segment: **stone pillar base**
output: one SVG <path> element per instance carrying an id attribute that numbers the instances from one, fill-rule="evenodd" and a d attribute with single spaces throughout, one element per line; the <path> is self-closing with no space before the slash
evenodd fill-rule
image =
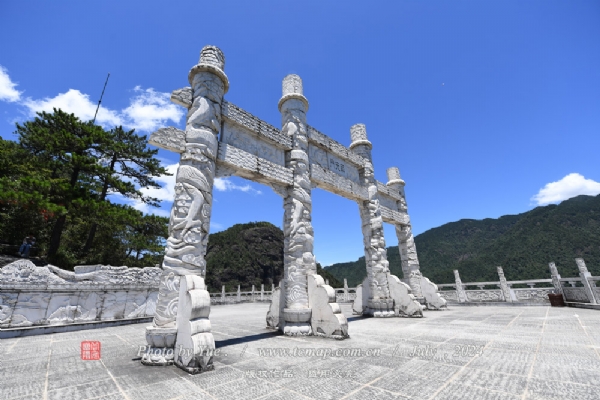
<path id="1" fill-rule="evenodd" d="M 397 306 L 398 302 L 390 288 L 390 298 L 376 299 L 371 298 L 369 281 L 368 283 L 368 277 L 364 279 L 362 284 L 357 286 L 355 300 L 353 304 L 353 314 L 368 316 L 379 318 L 386 318 L 398 316 Z M 391 287 L 392 284 L 389 280 L 391 275 L 388 274 L 388 282 Z"/>
<path id="2" fill-rule="evenodd" d="M 214 365 L 212 364 L 208 365 L 204 367 L 199 366 L 195 367 L 184 366 L 177 363 L 175 363 L 176 366 L 190 374 L 198 374 L 202 372 L 205 372 L 214 370 Z"/>
<path id="3" fill-rule="evenodd" d="M 150 366 L 161 366 L 172 365 L 174 362 L 174 347 L 177 335 L 177 328 L 164 328 L 152 326 L 146 327 L 146 340 L 148 345 L 146 350 L 142 357 L 141 363 Z"/>
<path id="4" fill-rule="evenodd" d="M 312 328 L 309 322 L 291 322 L 285 321 L 283 328 L 283 334 L 287 336 L 309 336 L 313 334 Z"/>
<path id="5" fill-rule="evenodd" d="M 349 337 L 347 320 L 336 301 L 335 292 L 331 286 L 325 284 L 323 278 L 316 274 L 307 275 L 308 283 L 309 308 L 299 309 L 290 309 L 282 307 L 284 283 L 280 283 L 280 287 L 275 290 L 269 310 L 266 317 L 267 327 L 271 329 L 278 329 L 287 336 L 308 335 L 321 336 L 336 339 L 345 339 Z"/>
<path id="6" fill-rule="evenodd" d="M 284 322 L 283 333 L 288 336 L 303 336 L 312 335 L 312 328 L 310 323 L 312 312 L 311 308 L 302 308 L 296 309 L 284 308 L 283 311 Z"/>
<path id="7" fill-rule="evenodd" d="M 394 303 L 393 299 L 389 298 L 382 299 L 368 299 L 366 308 L 364 314 L 370 315 L 377 318 L 386 318 L 395 316 L 394 307 Z"/>

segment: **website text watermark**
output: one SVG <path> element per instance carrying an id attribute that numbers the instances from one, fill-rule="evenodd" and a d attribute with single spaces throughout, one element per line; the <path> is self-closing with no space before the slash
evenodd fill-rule
<path id="1" fill-rule="evenodd" d="M 356 358 L 363 357 L 377 357 L 381 356 L 381 349 L 377 348 L 369 348 L 365 349 L 359 348 L 301 348 L 295 347 L 293 348 L 257 348 L 259 357 L 316 357 L 325 359 L 331 357 L 352 357 Z"/>

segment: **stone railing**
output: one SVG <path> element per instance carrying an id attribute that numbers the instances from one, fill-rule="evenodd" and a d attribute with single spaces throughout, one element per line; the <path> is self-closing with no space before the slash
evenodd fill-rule
<path id="1" fill-rule="evenodd" d="M 356 288 L 349 288 L 345 287 L 347 288 L 334 288 L 336 295 L 336 302 L 339 303 L 353 303 L 356 297 Z"/>
<path id="2" fill-rule="evenodd" d="M 65 271 L 53 266 L 36 267 L 33 263 L 27 260 L 18 260 L 0 269 L 0 330 L 45 327 L 105 323 L 134 323 L 154 316 L 162 270 L 156 267 L 144 269 L 96 265 L 96 266 L 75 266 L 75 272 Z M 211 305 L 223 305 L 250 302 L 272 302 L 274 287 L 267 291 L 262 284 L 259 291 L 254 287 L 249 291 L 242 291 L 240 287 L 234 292 L 226 292 L 223 285 L 221 292 L 210 293 Z M 348 288 L 346 281 L 344 287 L 335 289 L 337 301 L 341 303 L 352 303 L 356 296 L 356 288 Z"/>
<path id="3" fill-rule="evenodd" d="M 161 268 L 135 268 L 104 266 L 100 265 L 75 267 L 75 272 L 65 271 L 53 266 L 37 267 L 29 260 L 19 260 L 3 267 L 0 271 L 0 328 L 25 328 L 39 326 L 95 323 L 104 321 L 127 320 L 135 320 L 152 317 L 155 311 Z"/>
<path id="4" fill-rule="evenodd" d="M 264 285 L 261 285 L 261 290 L 255 290 L 254 285 L 251 291 L 241 291 L 238 286 L 238 291 L 232 292 L 227 292 L 223 289 L 220 293 L 210 293 L 211 301 L 211 305 L 216 305 L 231 304 L 249 302 L 269 302 L 272 300 L 273 286 L 270 291 L 264 290 Z M 348 288 L 347 286 L 343 288 L 334 288 L 337 303 L 352 303 L 356 297 L 356 288 Z"/>
<path id="5" fill-rule="evenodd" d="M 79 324 L 90 324 L 109 321 L 134 322 L 153 317 L 155 311 L 160 277 L 162 272 L 161 268 L 132 268 L 95 265 L 75 267 L 75 272 L 65 271 L 53 266 L 37 267 L 28 260 L 19 260 L 0 269 L 0 330 L 41 326 L 55 326 Z M 561 278 L 554 263 L 550 263 L 551 279 L 541 279 L 514 281 L 507 281 L 501 267 L 497 267 L 500 281 L 462 283 L 458 271 L 454 271 L 455 283 L 437 285 L 440 295 L 450 303 L 480 303 L 549 304 L 548 293 L 560 293 L 567 304 L 600 306 L 600 289 L 596 282 L 600 281 L 600 276 L 591 276 L 582 259 L 576 259 L 580 273 L 579 277 Z M 224 286 L 220 293 L 210 293 L 211 305 L 223 305 L 250 302 L 272 302 L 274 287 L 267 291 L 262 284 L 260 290 L 242 291 L 240 287 L 234 292 L 226 292 Z M 349 288 L 344 278 L 344 288 L 334 288 L 337 303 L 352 303 L 356 297 L 356 288 Z"/>
<path id="6" fill-rule="evenodd" d="M 264 289 L 264 285 L 261 285 L 261 290 L 259 291 L 255 290 L 254 284 L 251 291 L 242 291 L 239 285 L 237 292 L 226 292 L 224 285 L 220 293 L 210 293 L 211 305 L 222 305 L 249 302 L 271 302 L 274 289 L 273 285 L 271 290 L 265 291 Z"/>
<path id="7" fill-rule="evenodd" d="M 501 267 L 497 267 L 500 280 L 491 282 L 461 282 L 458 270 L 454 270 L 455 284 L 437 284 L 441 296 L 451 303 L 496 303 L 501 302 L 523 304 L 550 304 L 548 294 L 562 294 L 565 303 L 585 303 L 593 305 L 600 304 L 600 288 L 596 287 L 596 282 L 600 281 L 600 277 L 593 277 L 588 271 L 583 260 L 579 258 L 576 260 L 580 273 L 580 277 L 561 278 L 554 263 L 550 263 L 551 279 L 540 279 L 513 281 L 507 281 Z M 517 288 L 513 286 L 528 286 L 528 288 Z"/>
<path id="8" fill-rule="evenodd" d="M 0 268 L 0 330 L 28 329 L 38 327 L 45 327 L 105 323 L 133 323 L 154 317 L 162 269 L 156 267 L 144 269 L 96 265 L 92 266 L 76 266 L 74 272 L 66 271 L 53 266 L 36 267 L 30 260 L 19 260 Z M 237 292 L 225 292 L 224 287 L 220 293 L 210 293 L 212 305 L 241 303 L 246 302 L 271 302 L 274 287 L 266 292 L 261 284 L 261 290 L 241 291 L 239 286 Z"/>

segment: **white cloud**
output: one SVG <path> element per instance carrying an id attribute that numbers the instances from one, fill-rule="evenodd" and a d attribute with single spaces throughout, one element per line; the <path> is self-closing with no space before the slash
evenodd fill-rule
<path id="1" fill-rule="evenodd" d="M 106 128 L 111 128 L 121 125 L 129 129 L 146 132 L 152 132 L 170 122 L 178 124 L 184 115 L 184 109 L 170 102 L 170 93 L 156 92 L 153 88 L 143 89 L 137 85 L 133 90 L 135 95 L 129 99 L 129 105 L 121 110 L 114 110 L 104 106 L 100 107 L 95 122 Z M 53 112 L 53 108 L 59 108 L 66 112 L 74 114 L 84 121 L 93 120 L 97 107 L 97 103 L 90 100 L 90 96 L 75 89 L 70 89 L 53 97 L 48 97 L 40 99 L 22 98 L 21 93 L 15 89 L 16 84 L 12 82 L 6 69 L 0 66 L 0 101 L 16 102 L 26 107 L 29 115 L 33 117 L 37 111 Z"/>
<path id="2" fill-rule="evenodd" d="M 536 205 L 545 205 L 558 202 L 580 195 L 595 195 L 600 194 L 600 183 L 590 179 L 586 179 L 581 175 L 577 173 L 572 173 L 557 181 L 546 184 L 538 193 L 531 198 L 531 201 Z"/>
<path id="3" fill-rule="evenodd" d="M 130 100 L 130 106 L 123 110 L 123 114 L 129 122 L 128 125 L 144 131 L 151 132 L 161 127 L 169 120 L 177 124 L 184 114 L 183 108 L 170 102 L 170 94 L 158 92 L 151 88 L 144 90 L 138 85 L 133 90 L 138 94 Z"/>
<path id="4" fill-rule="evenodd" d="M 90 101 L 89 95 L 81 93 L 79 90 L 69 89 L 66 93 L 59 93 L 56 97 L 33 100 L 35 99 L 28 98 L 23 100 L 22 104 L 27 107 L 31 116 L 35 115 L 35 113 L 43 111 L 52 113 L 53 108 L 60 109 L 68 113 L 74 114 L 84 121 L 93 120 L 97 105 Z M 98 112 L 96 122 L 101 125 L 109 127 L 113 127 L 119 125 L 124 125 L 124 120 L 114 111 L 101 106 Z"/>
<path id="5" fill-rule="evenodd" d="M 257 194 L 262 194 L 262 192 L 253 188 L 248 184 L 241 186 L 235 184 L 227 179 L 223 178 L 215 178 L 214 182 L 214 186 L 215 190 L 220 191 L 226 191 L 239 190 L 243 192 L 249 192 Z"/>
<path id="6" fill-rule="evenodd" d="M 133 208 L 134 208 L 140 211 L 145 214 L 155 215 L 163 217 L 170 217 L 170 211 L 160 208 L 158 208 L 152 207 L 144 203 L 137 201 L 133 204 L 131 204 Z"/>
<path id="7" fill-rule="evenodd" d="M 8 70 L 0 65 L 0 100 L 10 102 L 16 102 L 20 100 L 20 96 L 22 92 L 15 89 L 17 85 L 16 83 L 12 82 L 8 74 Z"/>
<path id="8" fill-rule="evenodd" d="M 97 123 L 107 128 L 111 128 L 120 125 L 139 131 L 152 132 L 161 127 L 167 125 L 169 121 L 178 124 L 184 114 L 183 109 L 170 102 L 168 93 L 157 92 L 151 88 L 143 90 L 138 86 L 134 88 L 135 96 L 129 99 L 130 105 L 121 111 L 112 110 L 103 106 L 100 107 L 96 120 Z M 96 111 L 97 104 L 91 101 L 89 96 L 75 89 L 70 89 L 65 93 L 60 93 L 55 97 L 34 100 L 29 98 L 22 101 L 23 105 L 27 107 L 31 116 L 40 111 L 52 112 L 53 108 L 59 108 L 66 112 L 74 114 L 84 121 L 92 120 Z"/>

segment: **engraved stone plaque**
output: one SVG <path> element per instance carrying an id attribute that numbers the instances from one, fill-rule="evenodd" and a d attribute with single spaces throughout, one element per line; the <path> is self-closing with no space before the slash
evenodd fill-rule
<path id="1" fill-rule="evenodd" d="M 379 199 L 380 205 L 381 205 L 390 209 L 394 211 L 398 211 L 396 200 L 393 199 L 380 193 L 379 194 Z"/>
<path id="2" fill-rule="evenodd" d="M 348 179 L 356 183 L 360 183 L 358 169 L 353 165 L 332 154 L 331 152 L 309 143 L 309 155 L 311 164 L 316 164 L 323 168 Z"/>
<path id="3" fill-rule="evenodd" d="M 222 142 L 274 163 L 278 165 L 285 166 L 285 158 L 283 150 L 259 138 L 250 131 L 239 125 L 224 121 Z"/>

